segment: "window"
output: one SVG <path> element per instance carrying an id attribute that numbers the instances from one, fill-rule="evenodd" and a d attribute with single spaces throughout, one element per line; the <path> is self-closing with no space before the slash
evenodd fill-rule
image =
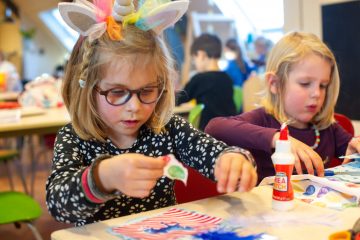
<path id="1" fill-rule="evenodd" d="M 237 29 L 240 39 L 246 41 L 249 35 L 261 35 L 275 42 L 276 42 L 283 36 L 284 14 L 283 0 L 212 0 L 224 15 L 236 21 Z"/>
<path id="2" fill-rule="evenodd" d="M 79 34 L 68 26 L 63 20 L 57 8 L 51 10 L 42 12 L 40 13 L 40 17 L 41 19 L 44 23 L 63 44 L 69 52 L 71 51 L 79 35 Z"/>

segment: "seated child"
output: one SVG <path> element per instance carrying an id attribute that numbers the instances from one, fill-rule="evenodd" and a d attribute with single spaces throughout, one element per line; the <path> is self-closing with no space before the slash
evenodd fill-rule
<path id="1" fill-rule="evenodd" d="M 206 132 L 218 139 L 225 141 L 227 144 L 240 146 L 249 149 L 253 154 L 258 165 L 257 170 L 260 182 L 262 178 L 276 174 L 270 157 L 274 150 L 275 142 L 279 137 L 280 124 L 289 120 L 289 130 L 293 153 L 296 155 L 295 168 L 298 174 L 303 173 L 303 166 L 309 174 L 314 174 L 314 167 L 319 176 L 323 176 L 324 168 L 323 160 L 330 159 L 343 155 L 360 151 L 360 143 L 356 140 L 338 124 L 334 121 L 334 109 L 339 91 L 339 77 L 338 70 L 334 55 L 330 50 L 319 38 L 312 34 L 294 32 L 286 35 L 276 44 L 270 53 L 268 60 L 265 78 L 267 83 L 261 108 L 232 117 L 214 119 L 206 126 Z"/>
<path id="2" fill-rule="evenodd" d="M 166 45 L 158 34 L 169 24 L 173 23 L 176 19 L 164 19 L 161 25 L 143 26 L 147 19 L 140 15 L 141 25 L 123 20 L 123 24 L 112 22 L 112 17 L 107 15 L 106 31 L 96 36 L 82 32 L 97 22 L 74 22 L 78 19 L 83 21 L 91 18 L 75 18 L 70 26 L 80 26 L 76 29 L 82 34 L 72 52 L 65 75 L 62 93 L 66 107 L 69 111 L 72 121 L 58 132 L 54 150 L 53 169 L 46 186 L 47 194 L 46 199 L 49 212 L 59 221 L 81 225 L 176 204 L 173 180 L 163 176 L 167 155 L 172 154 L 181 162 L 194 168 L 210 179 L 218 181 L 217 185 L 219 192 L 248 191 L 256 185 L 257 177 L 250 153 L 240 148 L 230 147 L 206 134 L 195 129 L 184 120 L 172 114 L 174 106 L 173 81 L 173 63 Z M 71 9 L 74 3 L 60 3 L 60 12 Z M 186 10 L 188 1 L 181 1 L 186 4 L 179 11 Z M 169 14 L 163 16 L 174 17 L 178 14 Z M 174 10 L 172 4 L 167 6 Z M 61 7 L 67 6 L 65 10 Z"/>
<path id="3" fill-rule="evenodd" d="M 251 72 L 251 71 L 255 69 L 251 68 L 243 56 L 242 50 L 236 39 L 232 38 L 226 41 L 225 46 L 225 51 L 224 55 L 228 62 L 225 71 L 231 78 L 233 81 L 233 85 L 241 87 L 243 87 L 244 82 L 248 79 Z"/>
<path id="4" fill-rule="evenodd" d="M 204 108 L 201 114 L 199 129 L 203 130 L 208 122 L 215 117 L 236 115 L 236 108 L 233 99 L 233 83 L 230 77 L 224 72 L 219 70 L 218 61 L 221 56 L 221 41 L 217 36 L 209 34 L 203 34 L 195 39 L 191 47 L 191 53 L 198 73 L 191 78 L 184 88 L 183 91 L 178 94 L 177 104 L 182 104 L 196 98 L 196 102 L 204 104 Z"/>

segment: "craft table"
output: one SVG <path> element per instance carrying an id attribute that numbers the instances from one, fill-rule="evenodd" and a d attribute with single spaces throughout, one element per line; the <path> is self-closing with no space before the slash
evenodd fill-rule
<path id="1" fill-rule="evenodd" d="M 30 115 L 28 116 L 21 117 L 20 121 L 16 122 L 8 123 L 0 123 L 0 138 L 9 137 L 15 137 L 35 134 L 39 134 L 56 133 L 58 129 L 59 129 L 70 121 L 70 119 L 68 115 L 65 107 L 57 108 L 45 109 L 41 112 L 32 115 L 29 113 L 26 113 Z"/>
<path id="2" fill-rule="evenodd" d="M 174 206 L 177 208 L 197 212 L 211 216 L 229 219 L 240 216 L 249 218 L 257 216 L 264 215 L 271 219 L 273 217 L 290 216 L 299 217 L 303 219 L 310 219 L 316 216 L 326 216 L 330 215 L 336 218 L 338 222 L 335 227 L 330 224 L 334 224 L 334 220 L 324 217 L 323 222 L 328 222 L 330 225 L 320 224 L 309 224 L 300 222 L 290 225 L 279 224 L 277 225 L 262 223 L 254 225 L 245 230 L 254 233 L 265 232 L 280 239 L 288 240 L 289 239 L 295 240 L 312 239 L 328 239 L 328 236 L 333 232 L 351 228 L 360 215 L 360 208 L 348 208 L 342 211 L 338 211 L 330 209 L 313 206 L 303 202 L 296 200 L 294 210 L 287 212 L 276 212 L 271 209 L 271 200 L 272 190 L 271 186 L 261 186 L 254 188 L 250 193 L 233 193 Z M 113 219 L 87 225 L 80 227 L 66 229 L 53 232 L 51 236 L 51 240 L 61 240 L 74 239 L 81 240 L 112 239 L 117 240 L 122 239 L 107 232 L 108 228 L 126 223 L 132 220 L 136 220 L 141 218 L 154 216 L 165 211 L 170 208 L 164 208 L 155 210 Z M 159 235 L 159 240 L 161 239 L 161 235 Z"/>
<path id="3" fill-rule="evenodd" d="M 39 109 L 34 109 L 32 113 L 29 109 L 23 112 L 24 116 L 20 118 L 20 120 L 16 122 L 6 123 L 0 123 L 0 138 L 24 137 L 30 135 L 39 135 L 52 133 L 56 133 L 59 129 L 70 121 L 70 117 L 69 117 L 65 107 L 60 108 L 42 109 L 40 112 Z M 31 162 L 31 173 L 30 190 L 29 192 L 32 196 L 34 193 L 34 186 L 35 170 L 36 162 L 34 148 L 31 136 L 28 141 L 29 147 L 29 154 Z M 18 148 L 21 149 L 22 147 L 22 143 Z M 26 192 L 28 192 L 26 188 Z"/>
<path id="4" fill-rule="evenodd" d="M 0 123 L 0 138 L 9 137 L 13 137 L 29 135 L 34 134 L 41 134 L 56 133 L 58 129 L 70 122 L 70 118 L 65 107 L 60 108 L 43 109 L 43 112 L 29 116 L 22 117 L 19 122 L 7 123 Z M 185 105 L 183 106 L 175 107 L 174 112 L 176 114 L 180 114 L 187 113 L 191 110 L 193 106 Z M 26 113 L 30 115 L 30 113 Z"/>
<path id="5" fill-rule="evenodd" d="M 17 100 L 19 95 L 21 94 L 17 92 L 0 92 L 0 101 L 15 101 Z"/>

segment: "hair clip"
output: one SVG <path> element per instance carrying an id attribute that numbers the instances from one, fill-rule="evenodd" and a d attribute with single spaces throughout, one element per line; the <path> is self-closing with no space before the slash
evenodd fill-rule
<path id="1" fill-rule="evenodd" d="M 80 79 L 79 80 L 79 84 L 81 88 L 85 88 L 86 82 L 84 80 Z"/>

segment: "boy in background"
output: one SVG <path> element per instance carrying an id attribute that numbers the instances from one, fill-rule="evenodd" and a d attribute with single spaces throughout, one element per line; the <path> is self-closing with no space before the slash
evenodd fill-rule
<path id="1" fill-rule="evenodd" d="M 178 94 L 177 103 L 178 105 L 189 101 L 192 99 L 196 99 L 197 104 L 204 103 L 204 108 L 202 112 L 198 129 L 203 130 L 207 124 L 212 118 L 220 116 L 228 116 L 236 114 L 236 109 L 233 100 L 233 83 L 230 77 L 224 72 L 219 70 L 218 61 L 221 56 L 222 48 L 221 41 L 217 36 L 206 33 L 195 39 L 191 47 L 191 52 L 197 73 L 190 80 L 183 89 L 183 91 Z"/>

